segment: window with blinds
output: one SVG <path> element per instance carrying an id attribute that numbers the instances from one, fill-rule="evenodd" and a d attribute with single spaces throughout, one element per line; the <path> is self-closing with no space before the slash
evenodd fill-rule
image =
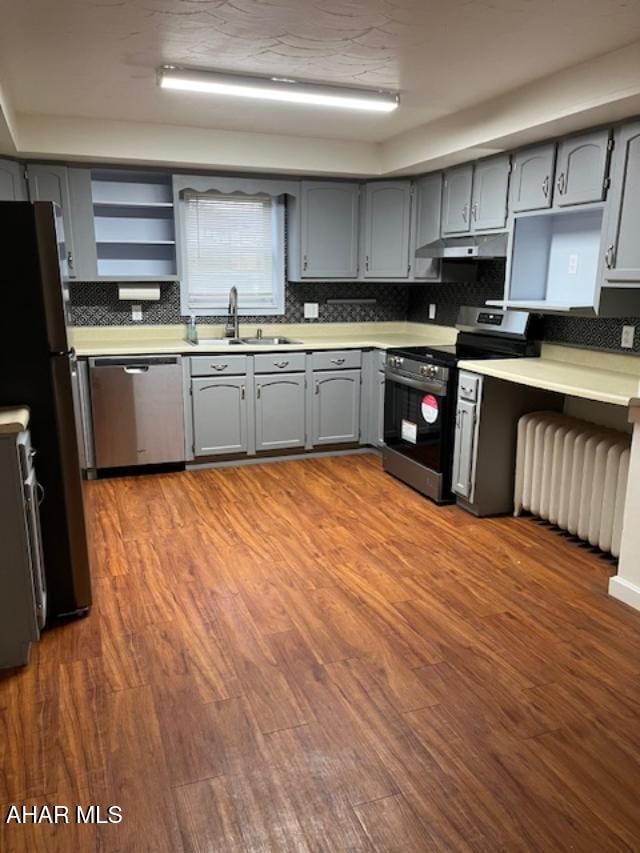
<path id="1" fill-rule="evenodd" d="M 223 314 L 227 312 L 229 290 L 233 285 L 238 289 L 239 314 L 284 314 L 284 205 L 282 199 L 266 195 L 224 194 L 216 192 L 197 192 L 188 190 L 183 193 L 181 203 L 183 258 L 183 313 L 198 314 Z"/>

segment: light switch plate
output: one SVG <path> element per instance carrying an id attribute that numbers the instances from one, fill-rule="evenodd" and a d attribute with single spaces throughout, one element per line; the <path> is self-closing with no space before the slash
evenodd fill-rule
<path id="1" fill-rule="evenodd" d="M 304 319 L 318 319 L 319 315 L 319 303 L 304 302 Z"/>
<path id="2" fill-rule="evenodd" d="M 635 326 L 631 325 L 623 325 L 622 329 L 621 338 L 621 347 L 624 348 L 632 349 L 634 344 L 635 334 Z"/>
<path id="3" fill-rule="evenodd" d="M 436 304 L 431 303 L 433 304 L 429 304 L 428 311 L 428 319 L 432 320 L 436 318 Z"/>
<path id="4" fill-rule="evenodd" d="M 143 319 L 143 315 L 142 306 L 139 304 L 132 304 L 131 309 L 131 316 L 133 322 L 141 322 Z"/>

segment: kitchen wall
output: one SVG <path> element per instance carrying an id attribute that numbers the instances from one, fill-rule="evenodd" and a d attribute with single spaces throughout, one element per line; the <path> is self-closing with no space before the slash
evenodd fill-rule
<path id="1" fill-rule="evenodd" d="M 486 299 L 502 298 L 505 269 L 505 260 L 479 261 L 477 282 L 465 284 L 441 284 L 409 289 L 407 318 L 414 322 L 428 322 L 428 307 L 431 302 L 437 305 L 435 323 L 443 325 L 453 325 L 460 305 L 484 305 Z M 636 326 L 633 352 L 640 353 L 640 318 L 601 319 L 554 315 L 546 315 L 543 324 L 543 336 L 545 340 L 556 343 L 628 353 L 632 351 L 620 347 L 622 326 L 627 324 Z"/>
<path id="2" fill-rule="evenodd" d="M 349 322 L 406 321 L 408 306 L 408 289 L 406 285 L 347 283 L 287 283 L 285 291 L 285 316 L 242 316 L 240 322 L 264 325 L 271 323 L 299 323 L 304 321 L 303 310 L 304 302 L 319 302 L 319 320 L 306 322 Z M 119 301 L 117 283 L 72 283 L 71 288 L 70 311 L 72 324 L 84 326 L 109 325 L 141 325 L 131 320 L 131 303 Z M 187 322 L 181 315 L 179 285 L 175 283 L 162 283 L 160 287 L 162 296 L 158 302 L 143 303 L 143 324 L 178 324 Z M 373 303 L 326 305 L 327 299 L 375 299 Z M 199 322 L 220 323 L 226 321 L 226 316 L 216 316 L 209 318 L 199 318 Z"/>
<path id="3" fill-rule="evenodd" d="M 345 283 L 309 284 L 287 283 L 284 316 L 258 316 L 241 318 L 243 322 L 265 325 L 272 323 L 303 323 L 303 305 L 305 301 L 318 302 L 320 315 L 318 322 L 352 322 L 399 321 L 428 322 L 428 304 L 436 304 L 436 324 L 454 325 L 460 305 L 484 305 L 486 300 L 502 297 L 505 266 L 504 260 L 479 262 L 477 280 L 466 283 L 422 285 Z M 634 351 L 640 354 L 640 318 L 598 319 L 558 316 L 547 316 L 544 321 L 544 338 L 549 341 L 613 351 L 630 352 L 620 348 L 621 329 L 624 324 L 636 325 Z M 84 326 L 111 325 L 140 325 L 131 321 L 131 306 L 129 302 L 120 302 L 117 297 L 117 285 L 110 283 L 72 283 L 70 311 L 72 324 Z M 160 301 L 143 304 L 143 324 L 177 324 L 187 322 L 180 314 L 179 286 L 175 283 L 162 283 Z M 376 299 L 374 304 L 326 305 L 326 299 Z M 216 323 L 224 322 L 224 317 L 213 317 L 208 321 Z"/>

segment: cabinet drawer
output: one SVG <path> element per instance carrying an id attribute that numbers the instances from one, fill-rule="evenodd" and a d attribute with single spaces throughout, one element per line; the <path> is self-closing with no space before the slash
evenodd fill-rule
<path id="1" fill-rule="evenodd" d="M 461 372 L 459 377 L 458 398 L 464 400 L 474 402 L 478 400 L 481 377 L 472 373 Z"/>
<path id="2" fill-rule="evenodd" d="M 191 376 L 238 375 L 245 374 L 247 369 L 247 355 L 219 355 L 191 357 Z"/>
<path id="3" fill-rule="evenodd" d="M 283 372 L 295 372 L 304 371 L 306 366 L 306 353 L 302 352 L 288 352 L 284 353 L 278 353 L 260 354 L 254 356 L 254 370 L 256 374 Z"/>
<path id="4" fill-rule="evenodd" d="M 361 367 L 361 350 L 347 350 L 345 351 L 336 351 L 316 352 L 312 354 L 312 366 L 313 370 L 325 370 L 352 369 Z"/>

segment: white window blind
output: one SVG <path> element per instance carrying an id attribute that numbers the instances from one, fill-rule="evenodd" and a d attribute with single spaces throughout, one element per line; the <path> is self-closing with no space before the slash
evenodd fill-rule
<path id="1" fill-rule="evenodd" d="M 283 312 L 283 281 L 284 277 L 283 246 L 284 241 L 282 201 L 267 195 L 224 194 L 215 192 L 184 191 L 182 199 L 184 269 L 186 306 L 188 311 L 199 313 L 211 312 L 226 313 L 229 290 L 233 285 L 238 289 L 240 313 L 272 313 Z"/>

